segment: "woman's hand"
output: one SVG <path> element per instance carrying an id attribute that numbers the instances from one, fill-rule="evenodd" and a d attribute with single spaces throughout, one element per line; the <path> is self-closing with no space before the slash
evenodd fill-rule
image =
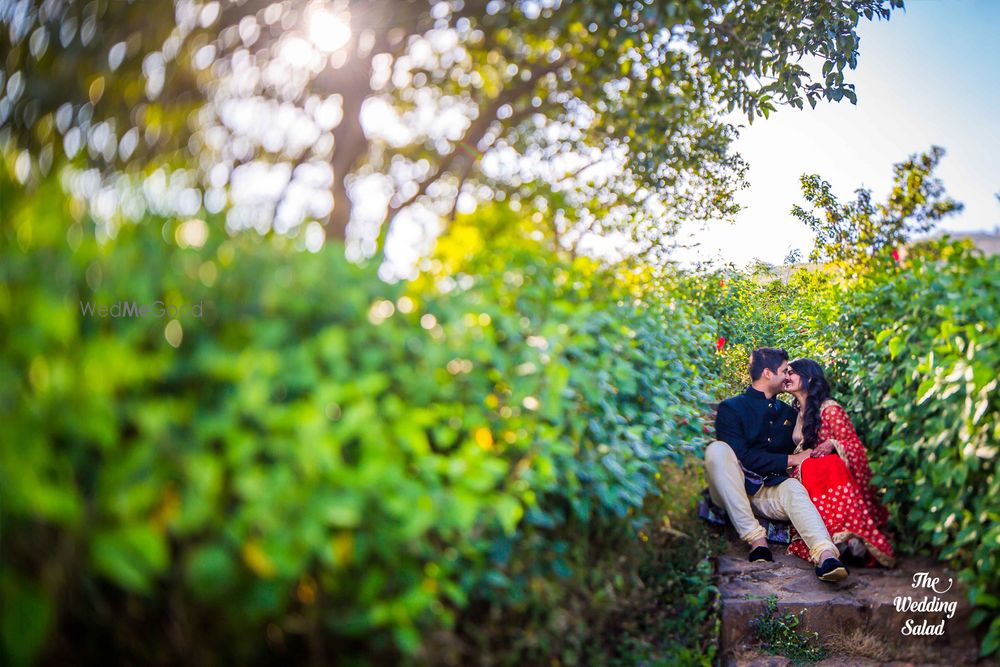
<path id="1" fill-rule="evenodd" d="M 832 453 L 835 449 L 835 445 L 838 444 L 836 440 L 832 439 L 828 439 L 813 448 L 811 456 L 814 457 L 820 457 Z"/>

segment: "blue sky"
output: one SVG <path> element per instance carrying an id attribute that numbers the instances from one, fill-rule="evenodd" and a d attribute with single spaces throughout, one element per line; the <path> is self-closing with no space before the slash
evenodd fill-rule
<path id="1" fill-rule="evenodd" d="M 697 249 L 681 253 L 679 259 L 714 259 L 742 264 L 757 259 L 779 264 L 791 248 L 800 248 L 806 257 L 812 246 L 812 234 L 789 213 L 793 204 L 802 202 L 798 177 L 803 173 L 819 173 L 841 198 L 850 198 L 858 186 L 873 188 L 877 201 L 883 199 L 891 183 L 893 164 L 937 144 L 947 150 L 938 170 L 948 193 L 966 205 L 963 212 L 940 225 L 941 230 L 992 230 L 1000 226 L 1000 204 L 994 195 L 1000 191 L 1000 0 L 907 0 L 905 12 L 897 10 L 889 21 L 862 23 L 858 68 L 847 76 L 855 84 L 859 103 L 824 103 L 802 111 L 784 108 L 766 120 L 760 119 L 744 129 L 735 147 L 750 164 L 749 187 L 737 197 L 744 208 L 734 224 L 716 223 L 703 230 L 687 229 L 683 241 L 701 243 Z"/>

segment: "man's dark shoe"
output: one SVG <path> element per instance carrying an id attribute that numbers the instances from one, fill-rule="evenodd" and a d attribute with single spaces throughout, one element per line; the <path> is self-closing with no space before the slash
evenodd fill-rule
<path id="1" fill-rule="evenodd" d="M 816 574 L 820 580 L 828 582 L 837 582 L 842 581 L 848 577 L 849 573 L 846 567 L 836 558 L 826 558 L 821 565 L 815 568 Z"/>
<path id="2" fill-rule="evenodd" d="M 758 546 L 751 550 L 748 557 L 749 562 L 755 562 L 764 561 L 773 562 L 773 557 L 770 549 L 766 546 Z"/>

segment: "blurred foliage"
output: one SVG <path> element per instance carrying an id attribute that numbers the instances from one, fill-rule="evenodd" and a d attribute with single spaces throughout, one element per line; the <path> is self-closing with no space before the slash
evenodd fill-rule
<path id="1" fill-rule="evenodd" d="M 900 247 L 912 235 L 928 232 L 941 220 L 962 210 L 963 205 L 946 195 L 942 181 L 933 173 L 946 151 L 934 145 L 928 152 L 911 156 L 905 161 L 894 165 L 893 186 L 886 202 L 878 205 L 872 203 L 872 190 L 863 188 L 856 189 L 854 201 L 842 205 L 832 193 L 830 184 L 815 174 L 801 176 L 803 195 L 807 203 L 822 213 L 821 217 L 797 205 L 791 210 L 815 235 L 815 244 L 810 256 L 811 261 L 856 263 L 877 262 L 890 250 Z"/>
<path id="2" fill-rule="evenodd" d="M 450 655 L 450 663 L 507 665 L 551 663 L 554 658 L 564 664 L 624 666 L 640 664 L 712 665 L 719 633 L 719 601 L 711 558 L 724 548 L 724 542 L 696 517 L 695 502 L 705 482 L 699 462 L 693 461 L 685 466 L 666 466 L 659 480 L 660 494 L 649 496 L 643 511 L 656 519 L 636 535 L 613 526 L 587 529 L 588 538 L 570 540 L 564 558 L 580 565 L 567 576 L 532 579 L 532 593 L 523 602 L 513 605 L 502 599 L 473 602 L 467 612 L 460 616 L 453 632 L 436 634 L 427 645 L 427 659 L 440 664 L 442 655 Z"/>
<path id="3" fill-rule="evenodd" d="M 388 201 L 384 215 L 359 237 L 369 254 L 386 240 L 389 225 L 381 223 L 416 203 L 443 217 L 454 216 L 461 191 L 479 199 L 483 190 L 512 191 L 528 180 L 511 153 L 556 167 L 549 180 L 581 179 L 571 207 L 587 228 L 617 227 L 641 237 L 640 250 L 655 253 L 677 219 L 726 217 L 737 209 L 730 196 L 742 183 L 746 164 L 729 150 L 736 128 L 720 119 L 720 110 L 738 110 L 752 120 L 787 104 L 801 109 L 806 101 L 857 99 L 844 73 L 857 65 L 860 20 L 887 19 L 903 0 L 761 1 L 598 0 L 546 3 L 529 0 L 368 1 L 176 0 L 9 0 L 0 4 L 0 127 L 0 141 L 25 152 L 17 173 L 21 180 L 36 179 L 78 152 L 107 175 L 163 164 L 193 173 L 213 208 L 225 205 L 224 189 L 239 173 L 268 177 L 278 193 L 251 188 L 250 205 L 229 219 L 232 226 L 286 229 L 311 218 L 325 222 L 329 236 L 343 238 L 358 194 L 350 191 L 351 176 L 379 175 Z M 620 166 L 604 177 L 583 178 L 582 169 L 601 158 Z M 815 80 L 799 63 L 804 54 L 822 61 L 822 79 Z M 230 202 L 246 195 L 245 188 L 228 188 Z M 487 155 L 494 155 L 497 169 L 481 168 Z M 646 207 L 654 194 L 661 208 Z"/>
<path id="4" fill-rule="evenodd" d="M 422 644 L 482 608 L 500 608 L 508 614 L 549 614 L 582 590 L 624 590 L 621 570 L 592 571 L 594 561 L 608 562 L 662 524 L 660 474 L 701 444 L 715 353 L 711 333 L 683 304 L 667 305 L 643 292 L 640 282 L 581 258 L 569 261 L 518 233 L 484 238 L 481 252 L 459 257 L 463 243 L 441 243 L 451 270 L 426 283 L 387 285 L 368 267 L 348 263 L 337 243 L 318 253 L 301 252 L 290 238 L 222 235 L 220 221 L 149 219 L 118 228 L 116 237 L 98 244 L 84 205 L 65 196 L 55 178 L 25 190 L 12 177 L 16 156 L 5 155 L 0 188 L 7 215 L 0 237 L 0 417 L 6 425 L 0 467 L 2 522 L 2 648 L 6 663 L 79 661 L 220 664 L 303 659 L 406 661 L 446 659 L 424 654 Z M 539 625 L 536 643 L 497 651 L 506 661 L 555 650 L 581 665 L 588 627 Z M 535 224 L 534 216 L 499 203 L 455 224 L 455 238 Z M 84 315 L 83 304 L 130 303 L 202 306 L 202 313 L 132 318 Z M 692 563 L 692 581 L 703 581 L 708 572 Z"/>

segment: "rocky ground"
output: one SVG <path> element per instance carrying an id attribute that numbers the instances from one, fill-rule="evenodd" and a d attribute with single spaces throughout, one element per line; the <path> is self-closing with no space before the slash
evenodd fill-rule
<path id="1" fill-rule="evenodd" d="M 979 660 L 975 634 L 967 626 L 972 608 L 954 573 L 930 560 L 914 557 L 902 558 L 894 569 L 851 568 L 851 574 L 846 581 L 834 584 L 818 581 L 811 565 L 793 556 L 785 555 L 782 545 L 771 545 L 775 563 L 749 563 L 746 559 L 747 550 L 741 543 L 733 541 L 728 552 L 717 558 L 717 572 L 721 596 L 722 624 L 720 643 L 721 664 L 727 666 L 777 667 L 797 663 L 787 657 L 766 654 L 758 643 L 751 621 L 765 615 L 768 596 L 776 597 L 779 617 L 790 611 L 801 619 L 796 633 L 819 633 L 819 641 L 827 650 L 828 657 L 812 664 L 825 667 L 891 665 L 938 666 L 956 667 L 960 665 L 996 666 L 996 660 Z M 954 603 L 954 615 L 947 619 L 947 607 L 938 611 L 897 611 L 894 600 L 908 597 L 917 602 L 936 598 L 940 606 Z M 946 593 L 938 594 L 927 585 L 914 587 L 914 575 L 921 572 L 938 579 L 935 589 L 945 591 L 951 578 L 955 582 Z M 919 635 L 912 632 L 915 627 L 927 627 L 943 631 L 941 635 Z"/>

